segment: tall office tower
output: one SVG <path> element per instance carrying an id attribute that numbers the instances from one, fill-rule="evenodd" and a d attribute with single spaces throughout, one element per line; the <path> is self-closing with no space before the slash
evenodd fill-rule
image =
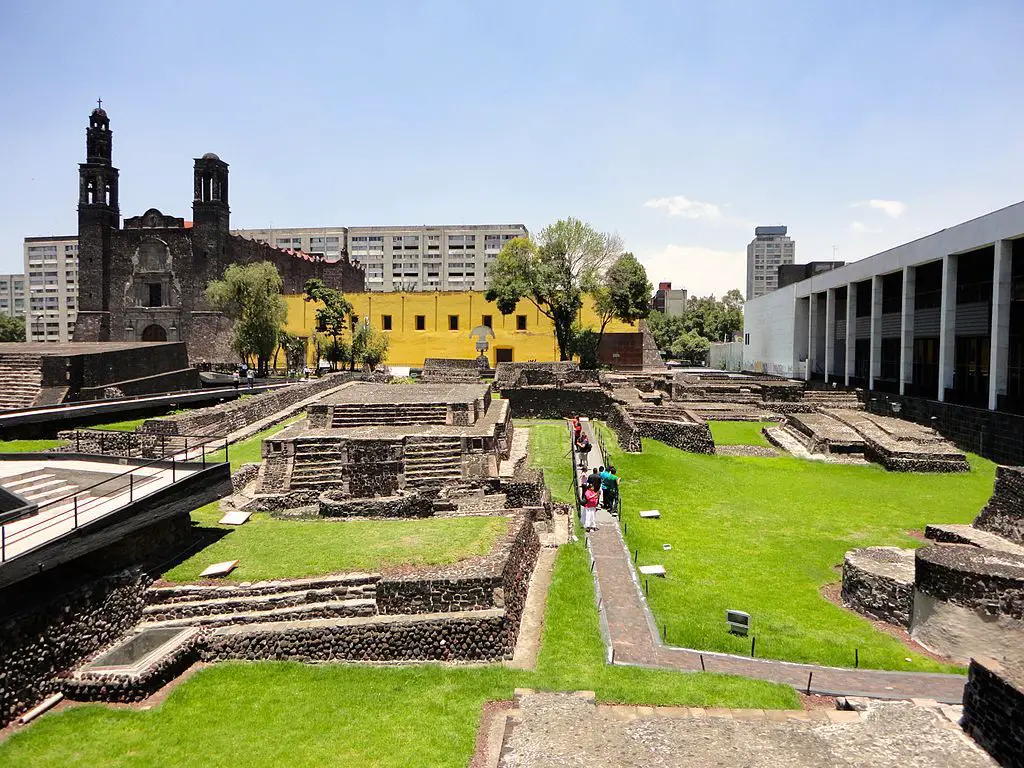
<path id="1" fill-rule="evenodd" d="M 773 291 L 778 287 L 778 269 L 780 265 L 795 263 L 795 242 L 787 235 L 787 226 L 760 226 L 755 228 L 755 237 L 747 246 L 747 273 L 746 299 L 751 299 Z"/>

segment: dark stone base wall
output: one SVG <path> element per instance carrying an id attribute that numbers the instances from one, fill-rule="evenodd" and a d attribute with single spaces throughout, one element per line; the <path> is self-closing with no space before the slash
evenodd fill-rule
<path id="1" fill-rule="evenodd" d="M 609 410 L 606 418 L 606 422 L 616 435 L 619 446 L 625 452 L 637 453 L 642 452 L 641 432 L 625 407 L 619 404 L 614 404 Z"/>
<path id="2" fill-rule="evenodd" d="M 710 454 L 715 452 L 714 442 L 709 427 L 706 423 L 692 423 L 637 420 L 637 425 L 640 435 L 647 438 L 655 439 L 687 452 Z"/>
<path id="3" fill-rule="evenodd" d="M 1024 546 L 1024 468 L 1001 466 L 997 468 L 994 490 L 992 495 L 973 523 L 974 527 L 1002 536 Z"/>
<path id="4" fill-rule="evenodd" d="M 888 623 L 909 628 L 913 611 L 914 584 L 904 583 L 864 570 L 845 560 L 843 565 L 841 597 L 844 603 L 857 612 Z"/>
<path id="5" fill-rule="evenodd" d="M 105 390 L 111 387 L 116 388 L 124 396 L 149 394 L 197 389 L 202 385 L 196 368 L 184 368 L 184 369 L 146 376 L 108 382 L 96 387 L 81 388 L 80 399 L 85 400 L 103 399 L 107 396 Z"/>
<path id="6" fill-rule="evenodd" d="M 989 659 L 972 659 L 968 672 L 968 680 L 964 692 L 962 728 L 1004 768 L 1024 768 L 1024 669 Z"/>
<path id="7" fill-rule="evenodd" d="M 140 570 L 132 570 L 97 579 L 18 614 L 6 617 L 0 626 L 0 725 L 5 725 L 41 700 L 59 689 L 58 677 L 90 654 L 118 638 L 139 620 L 144 603 L 143 594 L 150 581 Z"/>
<path id="8" fill-rule="evenodd" d="M 268 631 L 255 624 L 250 631 L 228 635 L 213 635 L 206 642 L 200 658 L 205 661 L 238 659 L 253 660 L 280 660 L 309 662 L 346 661 L 497 661 L 512 653 L 507 639 L 511 630 L 509 622 L 501 612 L 489 611 L 483 616 L 454 615 L 450 617 L 427 620 L 408 619 L 377 623 L 296 628 L 283 631 Z"/>
<path id="9" fill-rule="evenodd" d="M 319 512 L 322 517 L 342 518 L 347 517 L 417 518 L 433 515 L 433 499 L 415 492 L 391 496 L 367 498 L 332 498 L 331 492 L 325 492 L 319 496 Z"/>
<path id="10" fill-rule="evenodd" d="M 953 442 L 962 450 L 977 453 L 1000 464 L 1015 465 L 1024 465 L 1024 417 L 1007 413 L 940 402 L 932 400 L 874 392 L 866 404 L 867 409 L 876 414 L 901 418 L 936 429 L 945 437 Z M 893 411 L 892 404 L 898 404 L 899 411 Z"/>
<path id="11" fill-rule="evenodd" d="M 985 551 L 973 546 L 950 544 L 924 547 L 916 551 L 915 572 L 915 589 L 938 600 L 972 609 L 979 609 L 992 616 L 1007 616 L 1024 621 L 1024 579 L 1013 572 L 1013 566 L 986 566 L 982 561 Z M 1001 552 L 999 560 L 1015 560 L 1024 565 L 1024 558 Z M 1021 564 L 1015 571 L 1020 572 Z"/>
<path id="12" fill-rule="evenodd" d="M 865 442 L 864 457 L 869 461 L 880 464 L 888 471 L 895 472 L 925 472 L 932 473 L 965 472 L 971 470 L 967 460 L 954 460 L 946 458 L 934 458 L 926 456 L 916 457 L 906 457 L 896 456 L 885 450 L 875 443 L 869 440 Z"/>
<path id="13" fill-rule="evenodd" d="M 184 673 L 199 658 L 199 637 L 190 640 L 173 654 L 160 659 L 142 673 L 136 676 L 109 675 L 95 676 L 69 677 L 61 681 L 60 689 L 67 698 L 78 701 L 98 701 L 128 703 L 141 701 Z"/>

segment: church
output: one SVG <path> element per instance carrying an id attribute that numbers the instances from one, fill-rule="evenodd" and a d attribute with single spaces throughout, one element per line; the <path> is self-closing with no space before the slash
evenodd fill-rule
<path id="1" fill-rule="evenodd" d="M 204 296 L 208 282 L 221 278 L 228 265 L 269 261 L 275 264 L 284 281 L 284 294 L 299 294 L 309 278 L 321 278 L 328 286 L 351 293 L 364 291 L 364 270 L 345 256 L 333 263 L 300 251 L 283 250 L 230 233 L 228 165 L 212 152 L 194 160 L 193 222 L 151 209 L 121 223 L 118 196 L 119 170 L 112 165 L 112 136 L 108 116 L 100 104 L 88 118 L 86 163 L 80 163 L 79 218 L 79 306 L 73 341 L 184 341 L 192 362 L 227 362 L 237 357 L 230 349 L 231 320 L 209 306 Z"/>

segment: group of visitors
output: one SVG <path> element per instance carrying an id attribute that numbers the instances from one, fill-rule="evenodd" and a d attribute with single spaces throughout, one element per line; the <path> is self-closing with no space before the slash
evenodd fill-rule
<path id="1" fill-rule="evenodd" d="M 254 385 L 255 375 L 255 371 L 243 363 L 233 371 L 232 378 L 236 391 L 239 387 L 241 379 L 244 377 L 247 382 L 248 388 L 252 389 Z"/>
<path id="2" fill-rule="evenodd" d="M 592 447 L 578 416 L 573 419 L 573 435 L 574 447 L 580 458 L 580 498 L 583 505 L 582 512 L 582 525 L 587 532 L 598 530 L 596 522 L 596 511 L 599 505 L 610 511 L 615 511 L 618 499 L 619 481 L 614 465 L 595 467 L 588 475 L 587 464 L 587 455 Z"/>

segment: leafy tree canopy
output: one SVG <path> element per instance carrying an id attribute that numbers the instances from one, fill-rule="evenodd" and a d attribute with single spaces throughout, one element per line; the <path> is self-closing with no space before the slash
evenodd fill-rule
<path id="1" fill-rule="evenodd" d="M 232 264 L 225 271 L 223 279 L 211 281 L 206 290 L 206 298 L 211 305 L 235 321 L 232 333 L 232 348 L 244 360 L 255 358 L 260 375 L 266 375 L 268 363 L 276 351 L 279 341 L 280 330 L 287 317 L 287 305 L 281 293 L 283 281 L 275 265 L 270 262 L 259 262 L 245 265 Z"/>
<path id="2" fill-rule="evenodd" d="M 22 318 L 17 318 L 4 315 L 0 315 L 0 342 L 22 342 L 26 341 L 26 333 L 25 320 Z"/>

